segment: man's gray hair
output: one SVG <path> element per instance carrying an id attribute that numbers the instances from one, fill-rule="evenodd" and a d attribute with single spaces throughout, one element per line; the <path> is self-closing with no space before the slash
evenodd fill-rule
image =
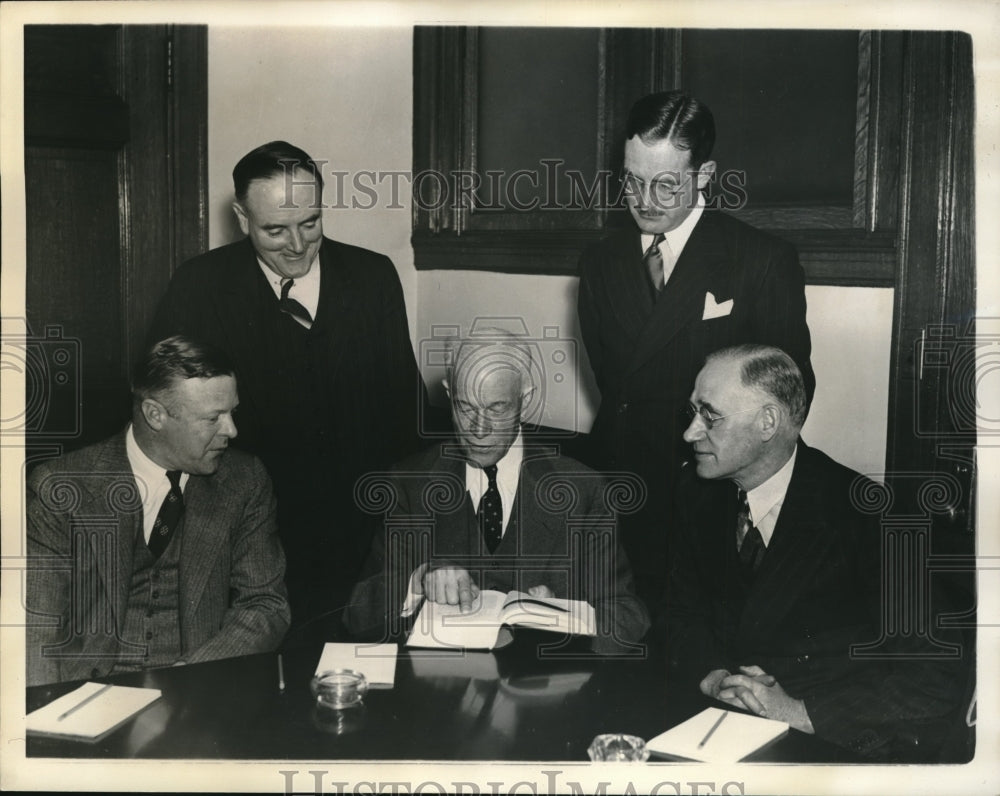
<path id="1" fill-rule="evenodd" d="M 472 364 L 484 370 L 477 375 L 483 375 L 496 369 L 507 369 L 519 373 L 523 391 L 534 384 L 533 371 L 534 366 L 530 346 L 526 344 L 524 337 L 501 328 L 477 328 L 474 332 L 460 338 L 453 339 L 448 347 L 447 368 L 447 379 L 452 383 L 456 372 Z"/>
<path id="2" fill-rule="evenodd" d="M 706 364 L 721 359 L 731 359 L 741 363 L 741 381 L 744 386 L 756 388 L 771 396 L 787 410 L 790 421 L 800 429 L 807 417 L 807 398 L 803 379 L 800 369 L 789 355 L 778 347 L 761 344 L 742 344 L 715 351 L 706 358 Z"/>

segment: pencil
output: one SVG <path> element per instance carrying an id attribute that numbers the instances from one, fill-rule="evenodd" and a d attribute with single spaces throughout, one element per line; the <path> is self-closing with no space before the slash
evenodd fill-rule
<path id="1" fill-rule="evenodd" d="M 77 711 L 92 701 L 112 687 L 112 684 L 105 684 L 104 686 L 91 694 L 75 705 L 57 717 L 57 721 L 61 721 Z"/>
<path id="2" fill-rule="evenodd" d="M 285 683 L 283 665 L 283 657 L 279 652 L 278 659 L 278 687 L 280 692 L 285 692 Z"/>
<path id="3" fill-rule="evenodd" d="M 721 724 L 728 714 L 728 711 L 723 711 L 719 717 L 708 731 L 697 747 L 698 749 L 702 749 Z"/>

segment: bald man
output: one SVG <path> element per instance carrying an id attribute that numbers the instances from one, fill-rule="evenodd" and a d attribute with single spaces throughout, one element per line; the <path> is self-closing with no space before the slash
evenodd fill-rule
<path id="1" fill-rule="evenodd" d="M 527 444 L 522 427 L 522 416 L 533 416 L 539 398 L 533 383 L 531 350 L 514 335 L 491 333 L 455 342 L 444 386 L 450 400 L 455 439 L 428 449 L 398 465 L 377 484 L 391 495 L 367 565 L 368 576 L 354 588 L 347 624 L 356 635 L 389 638 L 401 632 L 420 599 L 470 608 L 480 589 L 525 591 L 534 595 L 583 600 L 595 607 L 598 634 L 591 644 L 596 651 L 617 649 L 620 644 L 638 641 L 649 627 L 647 612 L 635 595 L 630 567 L 617 541 L 614 512 L 604 480 L 596 472 L 548 447 Z M 595 524 L 580 519 L 606 518 L 607 522 Z"/>

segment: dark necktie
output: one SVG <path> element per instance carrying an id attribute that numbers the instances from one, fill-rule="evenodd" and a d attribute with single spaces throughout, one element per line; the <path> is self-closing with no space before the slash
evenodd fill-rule
<path id="1" fill-rule="evenodd" d="M 752 525 L 747 494 L 742 488 L 739 492 L 739 506 L 737 516 L 737 536 L 740 561 L 746 576 L 751 577 L 756 572 L 760 565 L 766 550 L 762 537 L 758 529 Z"/>
<path id="2" fill-rule="evenodd" d="M 483 468 L 488 480 L 488 487 L 482 496 L 477 513 L 477 519 L 487 547 L 490 553 L 494 553 L 501 541 L 503 517 L 502 508 L 502 500 L 497 485 L 497 465 L 491 465 Z"/>
<path id="3" fill-rule="evenodd" d="M 666 239 L 664 233 L 656 233 L 650 246 L 645 252 L 643 256 L 643 260 L 649 275 L 654 290 L 658 293 L 661 291 L 664 285 L 664 267 L 663 258 L 659 249 L 659 245 Z"/>
<path id="4" fill-rule="evenodd" d="M 282 281 L 281 297 L 279 301 L 279 309 L 301 321 L 307 328 L 311 327 L 313 320 L 311 315 L 307 309 L 297 300 L 289 297 L 289 292 L 294 284 L 294 280 L 289 278 L 284 278 Z"/>
<path id="5" fill-rule="evenodd" d="M 180 488 L 181 471 L 169 471 L 165 474 L 172 485 L 160 508 L 154 523 L 147 546 L 154 557 L 158 558 L 168 546 L 172 536 L 183 516 L 184 510 L 183 495 Z"/>

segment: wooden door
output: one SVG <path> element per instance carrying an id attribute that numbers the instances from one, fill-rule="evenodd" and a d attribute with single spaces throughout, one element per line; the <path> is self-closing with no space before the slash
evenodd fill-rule
<path id="1" fill-rule="evenodd" d="M 147 325 L 177 263 L 206 249 L 206 205 L 207 29 L 203 26 L 97 26 L 31 25 L 25 27 L 25 136 L 27 372 L 26 442 L 28 458 L 45 457 L 101 439 L 122 428 L 129 418 L 128 373 L 140 350 Z"/>

